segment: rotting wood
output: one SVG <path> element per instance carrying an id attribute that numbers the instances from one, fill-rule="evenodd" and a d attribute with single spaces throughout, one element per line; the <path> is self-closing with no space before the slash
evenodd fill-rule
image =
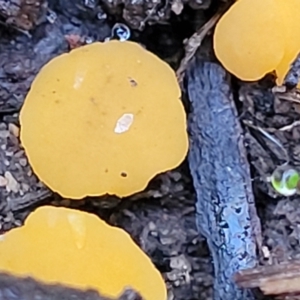
<path id="1" fill-rule="evenodd" d="M 235 275 L 235 279 L 238 285 L 244 288 L 258 288 L 266 295 L 300 295 L 300 260 L 293 260 L 287 262 L 271 265 L 258 266 L 258 267 L 246 270 L 241 270 Z"/>
<path id="2" fill-rule="evenodd" d="M 213 259 L 215 276 L 214 289 L 214 300 L 246 300 L 255 299 L 251 289 L 241 289 L 234 281 L 233 276 L 237 271 L 255 267 L 257 260 L 256 249 L 261 247 L 261 229 L 255 206 L 251 183 L 250 172 L 243 141 L 243 135 L 225 70 L 219 64 L 198 61 L 188 70 L 186 79 L 188 96 L 191 103 L 191 112 L 189 116 L 190 148 L 188 159 L 197 199 L 196 207 L 197 213 L 196 220 L 199 232 L 206 238 Z"/>

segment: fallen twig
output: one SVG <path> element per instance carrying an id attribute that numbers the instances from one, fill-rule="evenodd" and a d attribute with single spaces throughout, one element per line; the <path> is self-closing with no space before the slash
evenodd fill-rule
<path id="1" fill-rule="evenodd" d="M 262 128 L 253 124 L 253 123 L 247 120 L 243 120 L 243 123 L 247 126 L 252 128 L 260 132 L 261 133 L 268 139 L 273 143 L 278 146 L 280 150 L 281 150 L 285 157 L 285 161 L 288 162 L 290 160 L 287 152 L 283 145 L 280 143 L 281 142 L 269 133 L 274 133 L 279 130 L 279 131 L 283 131 L 287 130 L 287 129 L 283 127 L 278 129 L 270 128 Z M 290 124 L 289 126 L 291 126 Z M 286 125 L 285 127 L 287 127 Z M 284 129 L 286 130 L 283 130 Z"/>
<path id="2" fill-rule="evenodd" d="M 235 280 L 240 287 L 247 288 L 258 288 L 266 295 L 287 295 L 294 294 L 292 295 L 300 294 L 300 261 L 293 260 L 288 262 L 283 263 L 274 265 L 270 265 L 260 266 L 252 269 L 239 271 L 235 276 Z"/>
<path id="3" fill-rule="evenodd" d="M 258 263 L 257 252 L 261 250 L 262 241 L 260 223 L 256 210 L 252 188 L 249 165 L 243 139 L 242 129 L 240 124 L 225 70 L 218 64 L 209 62 L 195 61 L 190 69 L 188 67 L 186 85 L 187 95 L 191 105 L 191 111 L 188 121 L 190 137 L 190 147 L 188 159 L 190 169 L 197 198 L 196 203 L 196 221 L 199 232 L 206 240 L 213 259 L 215 277 L 214 288 L 214 300 L 255 300 L 252 290 L 238 288 L 232 277 L 238 270 L 252 268 Z M 226 121 L 227 127 L 223 126 Z"/>
<path id="4" fill-rule="evenodd" d="M 194 56 L 198 48 L 200 47 L 203 40 L 208 33 L 214 26 L 217 22 L 221 16 L 223 12 L 223 9 L 222 12 L 220 11 L 214 15 L 211 19 L 193 34 L 190 38 L 185 41 L 185 55 L 183 59 L 182 59 L 179 67 L 176 73 L 178 81 L 181 85 L 186 70 L 189 64 L 189 63 Z"/>
<path id="5" fill-rule="evenodd" d="M 18 211 L 24 209 L 28 207 L 36 204 L 45 200 L 50 197 L 53 193 L 50 190 L 46 189 L 48 190 L 43 190 L 35 192 L 36 193 L 26 194 L 25 196 L 18 198 L 14 199 L 14 200 L 11 205 L 11 210 L 14 211 Z"/>

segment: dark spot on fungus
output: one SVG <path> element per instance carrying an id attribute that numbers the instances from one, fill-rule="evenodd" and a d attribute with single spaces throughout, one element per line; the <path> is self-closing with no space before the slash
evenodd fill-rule
<path id="1" fill-rule="evenodd" d="M 108 173 L 108 169 L 106 167 L 105 172 L 106 173 Z"/>
<path id="2" fill-rule="evenodd" d="M 95 105 L 97 105 L 96 100 L 92 97 L 88 99 Z"/>
<path id="3" fill-rule="evenodd" d="M 127 177 L 127 173 L 125 172 L 121 172 L 121 176 L 123 177 Z"/>
<path id="4" fill-rule="evenodd" d="M 133 78 L 129 77 L 129 81 L 132 87 L 138 86 L 137 85 L 137 83 Z"/>

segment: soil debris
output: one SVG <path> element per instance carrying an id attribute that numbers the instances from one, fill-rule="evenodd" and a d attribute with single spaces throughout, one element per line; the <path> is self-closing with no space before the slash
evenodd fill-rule
<path id="1" fill-rule="evenodd" d="M 139 201 L 123 200 L 118 207 L 114 209 L 108 219 L 110 224 L 118 226 L 128 231 L 133 238 L 142 249 L 149 255 L 156 266 L 164 275 L 168 288 L 169 299 L 202 299 L 213 300 L 212 293 L 213 271 L 211 263 L 211 259 L 203 238 L 199 237 L 196 226 L 195 219 L 195 210 L 194 208 L 195 198 L 193 194 L 179 197 L 174 194 L 173 196 L 167 196 L 160 199 L 140 199 Z M 157 207 L 162 208 L 157 211 Z"/>
<path id="2" fill-rule="evenodd" d="M 182 12 L 184 6 L 187 5 L 194 9 L 208 9 L 211 3 L 211 0 L 177 0 L 165 1 L 165 2 L 157 0 L 137 0 L 139 1 L 131 0 L 104 0 L 104 6 L 108 13 L 112 15 L 122 15 L 122 17 L 131 28 L 141 31 L 145 28 L 146 25 L 162 24 L 166 23 L 170 19 L 172 12 L 178 15 Z"/>
<path id="3" fill-rule="evenodd" d="M 10 35 L 6 28 L 0 28 L 0 33 L 2 37 L 0 48 L 0 74 L 1 78 L 0 85 L 0 114 L 7 114 L 17 112 L 20 108 L 34 78 L 40 70 L 42 66 L 55 56 L 68 51 L 78 43 L 83 44 L 94 41 L 104 41 L 105 38 L 110 36 L 110 28 L 105 20 L 99 20 L 95 14 L 90 18 L 91 11 L 85 7 L 78 9 L 74 12 L 70 5 L 69 1 L 65 1 L 56 12 L 57 17 L 54 23 L 46 22 L 41 23 L 38 27 L 31 31 L 31 37 L 22 34 Z M 81 14 L 85 15 L 80 21 L 76 16 Z M 77 42 L 73 40 L 75 36 L 79 37 Z M 52 10 L 57 6 L 51 6 Z"/>
<path id="4" fill-rule="evenodd" d="M 47 0 L 0 0 L 0 16 L 4 19 L 4 23 L 8 26 L 12 26 L 18 29 L 27 31 L 33 29 L 37 25 L 43 20 L 45 20 L 46 16 L 47 8 Z"/>
<path id="5" fill-rule="evenodd" d="M 300 168 L 299 152 L 300 132 L 300 127 L 296 124 L 300 117 L 298 108 L 299 104 L 297 91 L 290 91 L 274 89 L 264 82 L 256 84 L 242 84 L 239 95 L 242 102 L 242 121 L 246 126 L 246 140 L 250 161 L 253 167 L 253 180 L 257 202 L 260 214 L 263 221 L 263 235 L 264 239 L 263 244 L 266 250 L 267 255 L 261 259 L 261 263 L 265 265 L 283 262 L 294 259 L 299 259 L 300 255 L 299 220 L 299 195 L 288 197 L 284 197 L 275 191 L 272 187 L 270 183 L 266 180 L 277 167 L 287 163 L 297 170 Z M 261 130 L 253 129 L 253 126 L 247 126 L 247 121 Z M 261 132 L 269 133 L 267 135 Z"/>
<path id="6" fill-rule="evenodd" d="M 0 158 L 1 162 L 0 167 L 0 215 L 4 216 L 8 213 L 25 207 L 33 204 L 45 198 L 51 194 L 48 190 L 36 177 L 33 173 L 31 168 L 28 164 L 24 151 L 20 145 L 18 138 L 9 130 L 9 125 L 5 123 L 0 123 Z M 6 228 L 12 226 L 11 221 L 6 219 Z M 15 124 L 10 126 L 10 128 L 14 128 L 13 132 L 17 127 Z M 2 224 L 0 219 L 1 229 L 3 230 L 4 223 Z"/>
<path id="7" fill-rule="evenodd" d="M 188 39 L 184 41 L 185 49 L 185 55 L 182 59 L 180 63 L 180 65 L 176 72 L 179 83 L 182 83 L 185 73 L 186 69 L 188 68 L 191 61 L 195 56 L 196 53 L 200 46 L 201 46 L 202 42 L 206 36 L 210 32 L 217 22 L 221 16 L 221 12 L 218 12 L 206 23 L 198 30 Z"/>
<path id="8" fill-rule="evenodd" d="M 287 74 L 284 79 L 284 85 L 289 89 L 291 89 L 296 88 L 296 87 L 300 81 L 300 54 L 299 54 L 292 64 Z"/>

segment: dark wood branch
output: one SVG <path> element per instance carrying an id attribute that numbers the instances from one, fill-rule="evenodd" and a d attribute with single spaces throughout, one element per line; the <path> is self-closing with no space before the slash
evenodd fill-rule
<path id="1" fill-rule="evenodd" d="M 196 207 L 197 211 L 197 223 L 199 231 L 206 239 L 213 259 L 215 276 L 214 289 L 214 300 L 251 300 L 255 298 L 251 289 L 240 289 L 233 280 L 234 274 L 239 270 L 253 267 L 257 264 L 256 247 L 261 245 L 261 237 L 260 222 L 256 212 L 250 177 L 250 172 L 243 141 L 243 136 L 226 72 L 221 66 L 215 63 L 198 61 L 188 70 L 186 79 L 188 96 L 191 103 L 191 112 L 189 116 L 190 148 L 188 159 L 197 199 Z"/>

